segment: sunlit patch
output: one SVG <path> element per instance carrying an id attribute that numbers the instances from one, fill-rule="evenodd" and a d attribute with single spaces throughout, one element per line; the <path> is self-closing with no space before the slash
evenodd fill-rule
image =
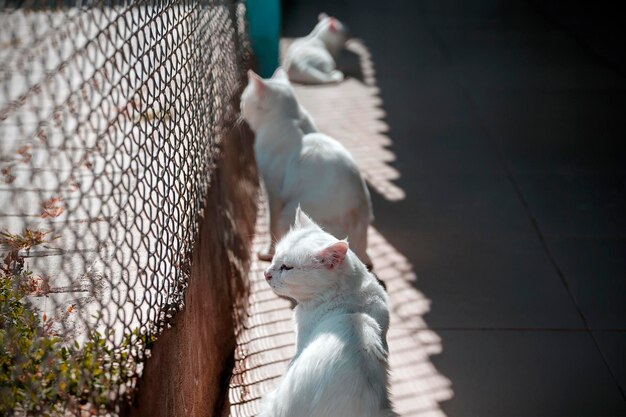
<path id="1" fill-rule="evenodd" d="M 369 235 L 369 253 L 373 260 L 377 276 L 386 283 L 391 317 L 388 339 L 390 354 L 391 378 L 391 397 L 396 411 L 403 417 L 416 416 L 445 416 L 438 404 L 452 397 L 451 383 L 445 376 L 441 375 L 430 361 L 430 356 L 441 353 L 442 349 L 441 339 L 435 332 L 429 329 L 423 317 L 430 309 L 430 301 L 415 287 L 417 278 L 412 266 L 404 256 L 400 253 L 374 228 L 370 226 Z"/>
<path id="2" fill-rule="evenodd" d="M 261 397 L 275 387 L 276 381 L 284 372 L 295 351 L 295 338 L 290 301 L 277 297 L 265 280 L 263 273 L 268 264 L 253 257 L 249 275 L 250 281 L 250 296 L 247 308 L 247 315 L 239 320 L 240 325 L 237 330 L 237 346 L 235 354 L 236 361 L 230 384 L 229 399 L 231 406 L 231 417 L 258 415 Z M 269 243 L 268 227 L 264 203 L 260 205 L 255 236 L 252 249 L 253 253 L 265 247 Z"/>

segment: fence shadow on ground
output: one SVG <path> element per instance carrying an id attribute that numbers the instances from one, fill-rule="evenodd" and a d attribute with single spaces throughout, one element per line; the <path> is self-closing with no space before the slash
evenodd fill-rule
<path id="1" fill-rule="evenodd" d="M 451 382 L 437 371 L 429 357 L 442 352 L 442 342 L 438 335 L 428 327 L 422 317 L 430 310 L 430 301 L 414 286 L 417 279 L 413 266 L 372 226 L 369 232 L 369 251 L 374 263 L 375 273 L 386 283 L 390 301 L 391 323 L 388 336 L 391 372 L 391 393 L 397 412 L 403 417 L 445 416 L 439 404 L 453 396 Z M 340 84 L 328 86 L 295 86 L 296 95 L 305 108 L 311 113 L 321 131 L 332 136 L 341 142 L 350 150 L 372 188 L 391 202 L 404 199 L 404 191 L 391 181 L 399 178 L 399 172 L 390 164 L 396 157 L 387 147 L 392 141 L 385 134 L 388 128 L 382 120 L 384 113 L 375 80 L 373 63 L 364 44 L 353 39 L 346 48 L 360 57 L 362 79 L 349 78 Z M 238 344 L 229 395 L 231 417 L 249 417 L 257 414 L 262 396 L 274 388 L 295 352 L 294 326 L 292 322 L 289 302 L 277 297 L 266 283 L 262 273 L 267 263 L 254 260 L 249 275 L 251 291 L 247 314 L 238 331 Z M 254 251 L 264 247 L 268 238 L 264 202 L 261 200 L 254 244 Z M 290 40 L 284 40 L 284 48 Z"/>

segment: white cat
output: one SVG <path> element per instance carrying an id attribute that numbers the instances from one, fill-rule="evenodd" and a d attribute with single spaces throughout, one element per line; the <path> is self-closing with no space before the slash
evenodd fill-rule
<path id="1" fill-rule="evenodd" d="M 389 323 L 389 315 L 386 293 L 365 266 L 348 247 L 348 242 L 340 240 L 325 232 L 298 208 L 294 227 L 278 244 L 274 260 L 265 272 L 265 277 L 275 294 L 297 300 L 294 316 L 297 331 L 296 353 L 276 390 L 264 397 L 260 417 L 384 417 L 397 416 L 392 410 L 388 392 L 388 358 L 386 335 Z"/>
<path id="2" fill-rule="evenodd" d="M 299 204 L 330 233 L 339 238 L 348 237 L 354 251 L 360 259 L 370 267 L 372 263 L 367 253 L 367 230 L 372 217 L 370 196 L 364 181 L 351 155 L 340 143 L 328 136 L 317 132 L 309 116 L 298 104 L 291 86 L 281 70 L 272 79 L 264 80 L 250 70 L 248 85 L 242 94 L 241 105 L 242 115 L 256 135 L 254 147 L 257 164 L 268 194 L 270 234 L 273 238 L 268 248 L 259 254 L 260 259 L 271 260 L 274 252 L 274 241 L 280 239 L 289 229 Z"/>
<path id="3" fill-rule="evenodd" d="M 283 64 L 291 81 L 306 84 L 321 84 L 339 82 L 344 79 L 344 74 L 336 68 L 336 61 L 348 37 L 346 28 L 339 20 L 323 13 L 318 16 L 318 23 L 310 34 L 303 38 L 296 39 L 289 47 L 286 52 Z"/>
<path id="4" fill-rule="evenodd" d="M 304 134 L 313 133 L 319 132 L 318 128 L 310 115 L 307 110 L 298 103 L 298 113 L 299 126 Z M 289 80 L 287 75 L 283 68 L 279 66 L 275 71 L 271 79 L 277 82 L 289 86 L 289 93 L 293 94 Z"/>

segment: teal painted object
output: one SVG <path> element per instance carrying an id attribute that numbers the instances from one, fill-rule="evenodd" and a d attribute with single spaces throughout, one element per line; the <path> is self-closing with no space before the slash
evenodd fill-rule
<path id="1" fill-rule="evenodd" d="M 279 59 L 280 13 L 280 0 L 246 0 L 249 33 L 253 50 L 255 55 L 258 66 L 257 70 L 262 77 L 267 78 L 271 76 L 278 65 Z"/>

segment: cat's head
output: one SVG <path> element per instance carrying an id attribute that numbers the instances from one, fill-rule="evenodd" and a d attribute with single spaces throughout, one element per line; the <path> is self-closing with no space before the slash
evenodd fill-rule
<path id="1" fill-rule="evenodd" d="M 279 67 L 271 78 L 267 79 L 262 78 L 251 70 L 248 73 L 248 84 L 243 93 L 241 99 L 241 112 L 244 118 L 248 123 L 253 131 L 255 131 L 266 123 L 270 123 L 274 121 L 278 118 L 290 118 L 297 119 L 299 116 L 299 107 L 292 88 L 283 69 Z"/>
<path id="2" fill-rule="evenodd" d="M 318 22 L 313 31 L 314 34 L 319 38 L 330 48 L 336 51 L 340 50 L 348 39 L 348 30 L 346 25 L 333 16 L 329 16 L 324 13 L 320 13 L 318 17 Z"/>
<path id="3" fill-rule="evenodd" d="M 265 278 L 276 294 L 303 302 L 332 291 L 338 291 L 346 284 L 342 282 L 345 278 L 343 273 L 346 266 L 349 248 L 347 240 L 339 240 L 330 234 L 325 232 L 298 207 L 296 214 L 295 223 L 291 229 L 276 246 L 276 250 L 272 263 L 265 271 Z"/>

